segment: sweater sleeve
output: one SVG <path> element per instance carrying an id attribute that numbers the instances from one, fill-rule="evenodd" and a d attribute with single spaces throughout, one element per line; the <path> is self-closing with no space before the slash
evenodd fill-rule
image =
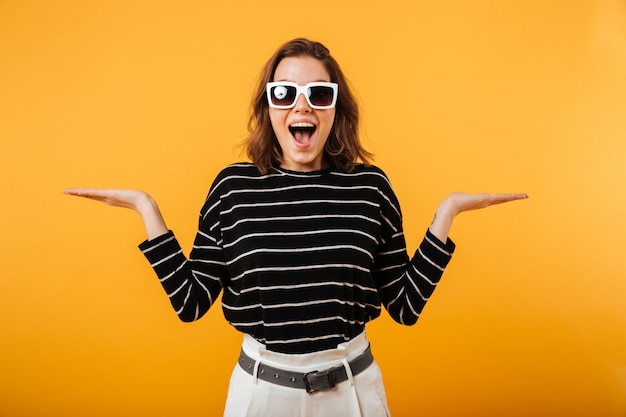
<path id="1" fill-rule="evenodd" d="M 211 307 L 221 292 L 226 272 L 226 266 L 223 256 L 219 228 L 217 203 L 211 200 L 211 194 L 201 212 L 198 230 L 189 258 L 185 256 L 177 239 L 172 231 L 155 239 L 141 243 L 139 248 L 150 263 L 163 287 L 178 317 L 185 322 L 189 322 L 200 319 Z"/>
<path id="2" fill-rule="evenodd" d="M 427 230 L 425 236 L 412 258 L 408 256 L 402 224 L 402 217 L 399 204 L 388 182 L 381 187 L 381 214 L 382 222 L 379 251 L 376 257 L 373 274 L 383 304 L 393 319 L 399 323 L 406 325 L 414 325 L 442 276 L 445 268 L 450 260 L 455 249 L 455 244 L 449 239 L 445 244 Z"/>

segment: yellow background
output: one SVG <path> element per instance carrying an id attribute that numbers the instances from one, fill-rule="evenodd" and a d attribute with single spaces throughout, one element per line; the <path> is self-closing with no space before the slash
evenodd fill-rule
<path id="1" fill-rule="evenodd" d="M 451 234 L 459 248 L 417 326 L 404 329 L 385 316 L 369 325 L 368 332 L 385 378 L 391 410 L 395 416 L 626 416 L 626 219 L 626 4 L 623 0 L 523 1 L 384 1 L 350 0 L 292 1 L 0 0 L 0 417 L 103 416 L 216 416 L 222 412 L 229 376 L 238 352 L 240 336 L 225 323 L 219 306 L 196 324 L 179 323 L 150 268 L 135 245 L 144 239 L 140 219 L 132 212 L 62 195 L 65 186 L 136 187 L 152 193 L 187 252 L 195 233 L 197 213 L 213 178 L 224 165 L 242 159 L 237 145 L 245 136 L 249 97 L 261 66 L 278 45 L 294 37 L 305 36 L 324 42 L 343 66 L 362 104 L 364 141 L 391 179 L 402 204 L 410 251 L 416 248 L 440 199 L 451 191 L 528 192 L 532 199 L 459 216 Z"/>

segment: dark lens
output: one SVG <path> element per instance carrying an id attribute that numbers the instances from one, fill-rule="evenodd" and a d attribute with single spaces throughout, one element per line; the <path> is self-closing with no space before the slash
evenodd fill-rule
<path id="1" fill-rule="evenodd" d="M 333 100 L 334 92 L 331 87 L 323 86 L 313 86 L 309 88 L 308 94 L 310 102 L 316 106 L 328 106 L 332 104 Z"/>
<path id="2" fill-rule="evenodd" d="M 295 101 L 296 93 L 296 88 L 292 86 L 282 85 L 278 85 L 271 88 L 271 99 L 273 104 L 279 106 L 287 106 L 291 105 Z"/>

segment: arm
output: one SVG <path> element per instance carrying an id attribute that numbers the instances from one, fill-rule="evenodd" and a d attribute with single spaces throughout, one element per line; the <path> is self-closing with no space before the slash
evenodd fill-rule
<path id="1" fill-rule="evenodd" d="M 454 219 L 459 213 L 513 200 L 526 198 L 526 194 L 476 194 L 454 193 L 448 196 L 440 203 L 435 217 L 425 237 L 413 257 L 409 260 L 406 250 L 403 234 L 387 232 L 377 262 L 377 278 L 379 293 L 387 310 L 395 321 L 407 325 L 412 325 L 417 321 L 421 312 L 437 285 L 455 249 L 454 243 L 447 238 Z M 401 231 L 401 218 L 393 216 L 393 210 L 387 210 L 385 217 L 394 221 L 397 231 Z M 393 205 L 397 205 L 397 201 L 392 198 Z M 389 190 L 388 195 L 393 196 Z"/>
<path id="2" fill-rule="evenodd" d="M 64 194 L 78 196 L 105 203 L 112 206 L 128 208 L 133 210 L 140 214 L 145 228 L 148 240 L 152 240 L 168 232 L 167 227 L 156 202 L 145 192 L 138 190 L 99 189 L 89 188 L 72 188 L 64 190 Z"/>
<path id="3" fill-rule="evenodd" d="M 111 206 L 129 208 L 140 214 L 144 224 L 148 240 L 139 246 L 156 273 L 175 311 L 182 321 L 194 321 L 203 316 L 210 308 L 221 291 L 221 277 L 226 266 L 221 257 L 221 249 L 215 245 L 207 231 L 198 234 L 189 261 L 185 256 L 174 234 L 168 230 L 164 220 L 156 203 L 147 193 L 137 190 L 131 190 L 80 188 L 73 188 L 64 190 L 65 194 L 78 196 L 105 203 Z"/>

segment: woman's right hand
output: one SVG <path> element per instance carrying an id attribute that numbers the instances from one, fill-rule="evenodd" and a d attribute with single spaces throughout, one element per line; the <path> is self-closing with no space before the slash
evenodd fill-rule
<path id="1" fill-rule="evenodd" d="M 156 203 L 146 192 L 140 190 L 120 189 L 73 188 L 64 189 L 64 194 L 87 198 L 92 200 L 99 201 L 112 206 L 132 209 L 141 215 L 147 235 L 149 240 L 159 236 L 168 232 L 168 229 Z"/>
<path id="2" fill-rule="evenodd" d="M 99 201 L 112 206 L 128 208 L 141 213 L 141 208 L 148 203 L 151 198 L 147 193 L 139 190 L 117 189 L 76 188 L 69 188 L 64 190 L 65 194 L 77 196 L 97 201 Z"/>

